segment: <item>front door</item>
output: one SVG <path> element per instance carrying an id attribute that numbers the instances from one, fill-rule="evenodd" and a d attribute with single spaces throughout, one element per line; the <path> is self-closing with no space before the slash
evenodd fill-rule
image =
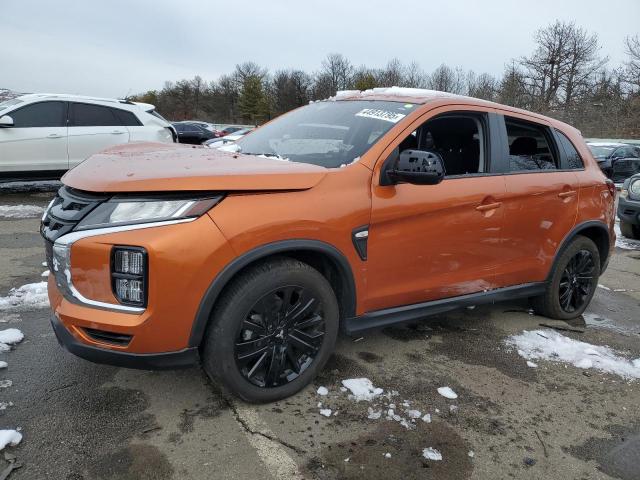
<path id="1" fill-rule="evenodd" d="M 0 128 L 0 172 L 7 173 L 16 172 L 43 172 L 64 171 L 68 169 L 67 143 L 67 103 L 60 101 L 44 101 L 30 104 L 5 114 L 12 118 L 15 124 L 11 127 Z"/>
<path id="2" fill-rule="evenodd" d="M 408 128 L 409 135 L 402 136 L 390 145 L 394 155 L 405 149 L 427 150 L 437 153 L 443 158 L 446 172 L 445 179 L 438 185 L 423 185 L 401 184 L 382 186 L 379 181 L 380 165 L 376 166 L 372 191 L 372 211 L 368 242 L 366 311 L 370 311 L 485 291 L 495 287 L 495 267 L 500 257 L 504 211 L 502 202 L 505 195 L 504 176 L 491 174 L 492 152 L 490 142 L 488 113 L 481 111 L 445 111 L 422 123 Z"/>

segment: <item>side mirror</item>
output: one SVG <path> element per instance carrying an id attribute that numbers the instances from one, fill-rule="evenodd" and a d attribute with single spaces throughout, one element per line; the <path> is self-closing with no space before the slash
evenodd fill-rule
<path id="1" fill-rule="evenodd" d="M 439 154 L 430 151 L 412 150 L 405 150 L 401 152 L 395 165 L 390 166 L 390 170 L 386 172 L 388 178 L 394 183 L 398 183 L 402 182 L 421 185 L 434 185 L 439 183 L 444 179 L 445 173 L 444 163 Z"/>
<path id="2" fill-rule="evenodd" d="M 8 115 L 3 115 L 5 116 L 0 117 L 0 128 L 14 127 L 14 121 L 12 117 Z"/>

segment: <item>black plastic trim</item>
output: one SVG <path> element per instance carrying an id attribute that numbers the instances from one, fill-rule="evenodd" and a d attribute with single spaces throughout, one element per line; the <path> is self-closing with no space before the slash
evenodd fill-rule
<path id="1" fill-rule="evenodd" d="M 68 171 L 66 170 L 35 170 L 33 171 L 10 171 L 0 172 L 0 178 L 3 182 L 20 181 L 54 180 L 59 181 L 62 176 Z"/>
<path id="2" fill-rule="evenodd" d="M 365 225 L 357 228 L 352 231 L 352 241 L 355 249 L 359 256 L 361 260 L 366 261 L 367 257 L 368 234 L 369 226 Z M 362 232 L 367 232 L 367 236 L 361 238 L 356 235 Z"/>
<path id="3" fill-rule="evenodd" d="M 218 273 L 207 290 L 200 304 L 193 324 L 189 342 L 189 347 L 198 347 L 201 343 L 214 305 L 221 292 L 231 279 L 243 268 L 256 261 L 271 255 L 293 253 L 297 251 L 313 251 L 327 255 L 337 266 L 341 275 L 345 281 L 346 289 L 345 295 L 346 303 L 342 305 L 346 316 L 349 317 L 355 315 L 356 301 L 356 290 L 352 270 L 349 262 L 342 252 L 330 244 L 317 240 L 303 239 L 285 240 L 264 245 L 256 248 L 236 258 Z"/>
<path id="4" fill-rule="evenodd" d="M 596 227 L 601 229 L 605 233 L 605 237 L 607 240 L 606 257 L 600 258 L 601 264 L 601 270 L 600 274 L 604 273 L 605 269 L 608 264 L 611 249 L 610 248 L 610 244 L 609 229 L 605 223 L 593 220 L 581 223 L 574 227 L 565 237 L 557 250 L 550 270 L 546 280 L 550 280 L 555 268 L 557 261 L 564 250 L 575 237 L 578 234 L 588 228 Z"/>
<path id="5" fill-rule="evenodd" d="M 395 324 L 418 320 L 431 315 L 439 314 L 460 308 L 483 304 L 536 296 L 545 292 L 546 282 L 537 282 L 507 287 L 493 290 L 415 304 L 374 311 L 355 317 L 347 318 L 344 322 L 344 332 L 350 335 L 368 330 L 381 328 Z"/>
<path id="6" fill-rule="evenodd" d="M 111 249 L 110 260 L 111 285 L 113 294 L 120 304 L 125 305 L 146 308 L 148 303 L 149 265 L 149 259 L 148 254 L 145 248 L 137 246 L 121 245 L 113 245 Z M 142 253 L 144 261 L 144 270 L 142 274 L 129 274 L 117 272 L 115 268 L 115 255 L 117 250 L 121 251 L 125 250 Z M 116 279 L 123 279 L 142 280 L 142 285 L 144 297 L 142 302 L 125 301 L 118 296 L 116 285 Z"/>
<path id="7" fill-rule="evenodd" d="M 178 351 L 148 354 L 142 354 L 104 349 L 81 343 L 66 329 L 55 315 L 51 314 L 50 319 L 53 329 L 60 345 L 69 352 L 81 358 L 95 363 L 106 364 L 122 367 L 149 370 L 157 370 L 181 368 L 189 367 L 199 362 L 198 348 L 188 348 Z"/>

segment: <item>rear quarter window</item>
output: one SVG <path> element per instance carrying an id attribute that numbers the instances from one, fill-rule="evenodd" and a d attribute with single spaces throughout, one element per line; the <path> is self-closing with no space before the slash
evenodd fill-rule
<path id="1" fill-rule="evenodd" d="M 567 168 L 572 169 L 580 169 L 584 168 L 584 164 L 582 159 L 580 155 L 575 147 L 571 141 L 565 134 L 558 130 L 556 130 L 558 141 L 566 156 Z"/>
<path id="2" fill-rule="evenodd" d="M 119 109 L 112 109 L 116 117 L 119 121 L 121 126 L 141 126 L 142 124 L 135 114 L 131 112 L 125 110 Z"/>

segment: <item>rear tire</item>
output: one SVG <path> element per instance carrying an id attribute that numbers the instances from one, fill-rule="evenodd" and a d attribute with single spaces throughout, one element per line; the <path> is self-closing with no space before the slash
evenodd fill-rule
<path id="1" fill-rule="evenodd" d="M 229 390 L 248 402 L 261 403 L 279 400 L 293 395 L 310 383 L 325 364 L 334 350 L 339 324 L 339 310 L 335 294 L 325 277 L 309 265 L 290 258 L 277 258 L 252 267 L 233 280 L 225 290 L 215 306 L 204 342 L 203 355 L 203 366 L 209 377 L 220 379 Z"/>
<path id="2" fill-rule="evenodd" d="M 621 220 L 620 223 L 620 229 L 623 236 L 627 238 L 636 240 L 640 240 L 640 227 Z"/>
<path id="3" fill-rule="evenodd" d="M 564 250 L 560 255 L 555 264 L 544 294 L 530 300 L 536 313 L 555 319 L 566 320 L 572 319 L 581 315 L 587 307 L 596 290 L 600 273 L 600 260 L 599 251 L 594 242 L 588 238 L 578 235 Z"/>

